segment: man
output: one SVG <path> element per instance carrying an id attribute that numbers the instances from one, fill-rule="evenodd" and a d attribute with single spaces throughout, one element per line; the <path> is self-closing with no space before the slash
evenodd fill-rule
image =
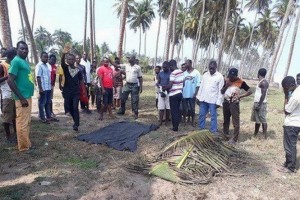
<path id="1" fill-rule="evenodd" d="M 53 111 L 53 100 L 52 102 L 54 95 L 54 91 L 56 79 L 57 68 L 56 61 L 56 56 L 53 54 L 52 53 L 49 57 L 49 62 L 48 62 L 50 66 L 51 76 L 51 93 L 50 108 L 51 116 L 54 117 L 55 117 L 55 115 Z"/>
<path id="2" fill-rule="evenodd" d="M 160 90 L 157 86 L 158 78 L 158 74 L 159 74 L 161 70 L 161 66 L 156 66 L 154 70 L 155 75 L 154 78 L 155 91 L 156 103 L 155 103 L 157 110 L 158 108 L 158 98 Z"/>
<path id="3" fill-rule="evenodd" d="M 222 74 L 217 71 L 217 65 L 216 61 L 212 60 L 209 64 L 208 68 L 208 72 L 205 72 L 202 78 L 202 81 L 197 95 L 197 99 L 198 99 L 200 103 L 199 108 L 199 128 L 201 129 L 205 129 L 206 127 L 206 117 L 209 111 L 211 117 L 210 128 L 210 132 L 214 134 L 216 134 L 218 129 L 217 128 L 217 108 L 221 106 L 222 106 L 222 99 L 223 95 L 221 93 L 221 89 L 223 88 L 224 84 L 224 78 Z"/>
<path id="4" fill-rule="evenodd" d="M 85 83 L 87 87 L 87 94 L 89 95 L 89 91 L 91 80 L 90 69 L 91 71 L 91 64 L 88 60 L 87 57 L 87 53 L 85 52 L 83 52 L 82 57 L 80 61 L 80 64 L 84 66 L 86 71 L 86 81 Z M 84 106 L 86 110 L 87 113 L 90 113 L 89 107 L 89 103 L 87 103 L 87 105 L 80 104 L 82 105 L 80 106 Z M 89 96 L 87 97 L 89 98 Z"/>
<path id="5" fill-rule="evenodd" d="M 38 63 L 36 67 L 37 84 L 39 89 L 39 94 L 40 94 L 38 103 L 39 111 L 39 117 L 42 123 L 50 124 L 49 123 L 51 116 L 50 106 L 51 96 L 51 88 L 52 90 L 51 83 L 51 72 L 47 65 L 48 59 L 48 55 L 46 52 L 42 52 L 41 55 L 41 62 Z"/>
<path id="6" fill-rule="evenodd" d="M 261 68 L 258 72 L 259 83 L 257 84 L 256 89 L 254 96 L 254 103 L 252 111 L 251 120 L 255 123 L 255 127 L 254 136 L 257 136 L 261 123 L 262 124 L 263 134 L 266 140 L 267 136 L 267 123 L 266 119 L 267 109 L 267 95 L 269 84 L 265 77 L 267 73 L 267 69 Z"/>
<path id="7" fill-rule="evenodd" d="M 172 126 L 173 126 L 171 130 L 177 132 L 180 121 L 181 116 L 180 111 L 180 106 L 182 98 L 182 91 L 183 87 L 184 77 L 182 70 L 177 68 L 177 63 L 174 59 L 169 62 L 171 72 L 169 84 L 161 89 L 165 90 L 169 90 L 170 105 L 172 120 Z"/>
<path id="8" fill-rule="evenodd" d="M 13 59 L 16 55 L 16 50 L 13 48 L 10 49 L 8 49 L 5 53 L 6 60 L 0 63 L 0 90 L 2 94 L 2 101 L 3 99 L 2 106 L 2 125 L 3 125 L 6 136 L 7 141 L 11 143 L 15 142 L 13 137 L 10 131 L 10 124 L 13 124 L 13 127 L 16 134 L 16 120 L 15 122 L 16 115 L 15 106 L 15 102 L 13 98 L 13 94 L 7 82 L 8 77 L 8 73 L 10 66 L 10 64 Z"/>
<path id="9" fill-rule="evenodd" d="M 170 69 L 170 65 L 168 61 L 165 61 L 163 64 L 163 71 L 159 72 L 158 76 L 157 87 L 161 89 L 160 90 L 158 96 L 158 101 L 159 119 L 159 126 L 161 126 L 163 121 L 164 116 L 166 116 L 165 121 L 165 126 L 168 123 L 170 114 L 170 106 L 168 90 L 164 89 L 163 88 L 167 86 L 169 84 L 170 78 L 170 73 L 171 75 Z"/>
<path id="10" fill-rule="evenodd" d="M 80 119 L 78 107 L 79 103 L 80 93 L 80 85 L 83 84 L 83 78 L 82 74 L 79 69 L 75 66 L 75 57 L 73 54 L 69 53 L 71 49 L 71 45 L 66 45 L 64 48 L 61 60 L 61 65 L 64 73 L 65 81 L 62 93 L 66 103 L 66 108 L 70 113 L 72 117 L 74 122 L 73 129 L 74 131 L 78 131 L 78 128 L 80 124 Z M 66 55 L 67 53 L 67 59 L 65 59 Z"/>
<path id="11" fill-rule="evenodd" d="M 91 73 L 90 71 L 91 77 L 90 91 L 91 103 L 93 107 L 95 106 L 96 94 L 96 86 L 97 82 L 96 78 L 97 76 L 96 71 L 97 65 L 97 61 L 95 58 L 92 62 L 91 69 Z"/>
<path id="12" fill-rule="evenodd" d="M 84 83 L 86 87 L 87 93 L 89 96 L 89 87 L 91 85 L 87 83 L 87 76 L 88 78 L 87 73 L 88 75 L 85 65 L 80 64 L 82 63 L 81 60 L 82 60 L 80 55 L 76 55 L 75 60 L 75 65 L 79 70 L 81 73 L 82 74 Z M 91 114 L 91 111 L 89 110 L 89 106 L 88 104 L 90 103 L 87 103 L 87 104 L 81 101 L 80 102 L 81 109 L 86 113 L 89 114 Z M 90 71 L 89 74 L 90 76 Z"/>
<path id="13" fill-rule="evenodd" d="M 297 138 L 299 134 L 300 130 L 300 86 L 297 87 L 295 79 L 291 76 L 286 76 L 282 81 L 282 85 L 285 97 L 288 101 L 285 105 L 285 117 L 283 129 L 284 129 L 284 137 L 283 142 L 286 155 L 286 160 L 283 166 L 279 171 L 286 173 L 291 173 L 296 172 L 296 168 L 297 150 L 296 148 L 297 144 Z M 291 94 L 289 100 L 288 98 L 289 94 Z"/>
<path id="14" fill-rule="evenodd" d="M 61 65 L 58 69 L 58 72 L 57 72 L 59 76 L 59 88 L 62 93 L 63 89 L 65 83 L 65 79 L 64 72 L 62 67 Z M 65 115 L 69 116 L 70 115 L 70 111 L 68 110 L 68 106 L 65 104 L 67 104 L 66 100 L 62 94 L 64 101 L 64 107 Z"/>
<path id="15" fill-rule="evenodd" d="M 117 106 L 119 109 L 121 102 L 121 95 L 123 84 L 123 77 L 121 72 L 120 67 L 115 67 L 114 74 L 114 102 L 113 104 L 114 110 Z M 115 58 L 115 62 L 120 64 L 120 63 L 117 58 Z"/>
<path id="16" fill-rule="evenodd" d="M 233 145 L 237 142 L 239 134 L 240 126 L 240 110 L 239 103 L 241 99 L 248 96 L 252 94 L 250 88 L 246 83 L 246 82 L 239 78 L 238 77 L 238 70 L 235 68 L 231 68 L 228 73 L 228 77 L 224 86 L 221 91 L 222 94 L 224 94 L 223 111 L 224 122 L 223 127 L 223 132 L 225 137 L 228 138 L 229 136 L 229 131 L 230 119 L 232 116 L 233 127 L 234 125 L 234 130 L 233 137 L 229 140 L 229 144 L 233 144 Z M 239 93 L 242 88 L 247 93 L 241 94 Z"/>
<path id="17" fill-rule="evenodd" d="M 184 85 L 182 94 L 183 96 L 182 104 L 183 106 L 183 121 L 186 126 L 186 117 L 189 113 L 192 119 L 191 123 L 193 127 L 195 125 L 194 121 L 195 117 L 195 101 L 200 85 L 200 81 L 201 79 L 199 71 L 193 68 L 192 66 L 192 62 L 191 60 L 187 60 L 185 66 L 186 66 L 186 70 L 183 74 L 184 78 Z"/>
<path id="18" fill-rule="evenodd" d="M 143 85 L 143 81 L 141 68 L 140 66 L 136 64 L 136 61 L 135 56 L 133 56 L 129 58 L 129 64 L 119 64 L 121 65 L 112 64 L 116 67 L 117 66 L 124 67 L 124 70 L 122 70 L 122 74 L 126 76 L 126 83 L 123 89 L 121 96 L 121 107 L 118 112 L 117 114 L 124 115 L 125 113 L 126 102 L 128 98 L 129 94 L 131 94 L 131 100 L 132 110 L 134 114 L 134 118 L 137 119 L 138 117 L 139 96 L 140 93 L 142 93 Z"/>
<path id="19" fill-rule="evenodd" d="M 298 73 L 296 77 L 297 86 L 299 86 L 300 84 L 300 73 Z"/>
<path id="20" fill-rule="evenodd" d="M 109 60 L 106 58 L 104 58 L 104 61 L 103 66 L 101 66 L 97 73 L 99 80 L 100 85 L 102 89 L 103 99 L 103 106 L 100 111 L 100 115 L 99 120 L 103 120 L 103 112 L 108 109 L 109 115 L 112 118 L 114 118 L 114 116 L 112 114 L 113 93 L 114 82 L 113 79 L 113 70 L 109 65 Z"/>
<path id="21" fill-rule="evenodd" d="M 31 143 L 29 138 L 31 118 L 32 101 L 32 97 L 34 92 L 34 79 L 32 75 L 30 66 L 26 59 L 28 55 L 28 48 L 27 44 L 23 41 L 19 41 L 17 44 L 17 54 L 11 62 L 11 66 L 9 70 L 8 84 L 11 89 L 15 94 L 16 118 L 17 139 L 18 145 L 18 150 L 22 152 L 31 149 Z"/>

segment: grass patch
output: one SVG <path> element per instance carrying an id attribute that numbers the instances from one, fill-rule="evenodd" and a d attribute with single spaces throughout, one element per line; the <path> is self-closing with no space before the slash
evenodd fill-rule
<path id="1" fill-rule="evenodd" d="M 28 185 L 24 184 L 20 184 L 12 186 L 11 186 L 0 188 L 0 198 L 3 200 L 20 200 L 24 199 L 25 194 L 29 191 L 30 187 Z"/>
<path id="2" fill-rule="evenodd" d="M 86 159 L 78 157 L 73 157 L 69 158 L 65 160 L 64 161 L 64 162 L 77 167 L 82 170 L 88 170 L 97 168 L 97 161 L 96 161 L 92 159 Z"/>

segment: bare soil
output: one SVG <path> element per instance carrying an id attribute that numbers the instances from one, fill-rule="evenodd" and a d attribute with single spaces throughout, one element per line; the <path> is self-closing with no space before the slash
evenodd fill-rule
<path id="1" fill-rule="evenodd" d="M 252 138 L 254 125 L 250 120 L 251 110 L 253 97 L 243 99 L 241 103 L 241 126 L 240 141 L 236 147 L 245 154 L 245 159 L 229 173 L 219 175 L 213 179 L 212 183 L 205 185 L 184 185 L 174 184 L 158 178 L 128 172 L 124 167 L 127 162 L 131 162 L 144 156 L 148 158 L 156 156 L 159 151 L 173 140 L 179 134 L 184 134 L 196 129 L 190 125 L 180 127 L 179 133 L 175 133 L 169 130 L 171 126 L 162 126 L 159 130 L 149 133 L 139 139 L 137 152 L 118 151 L 111 149 L 104 145 L 91 145 L 87 143 L 78 141 L 74 138 L 79 134 L 88 133 L 116 121 L 127 120 L 134 120 L 129 107 L 125 115 L 114 120 L 109 119 L 105 114 L 104 121 L 100 121 L 94 107 L 91 115 L 80 113 L 81 125 L 78 134 L 72 130 L 72 120 L 63 114 L 63 102 L 60 92 L 56 88 L 54 103 L 55 112 L 60 122 L 52 123 L 48 125 L 40 123 L 37 116 L 37 101 L 35 97 L 33 107 L 31 133 L 30 138 L 37 149 L 30 153 L 19 153 L 15 147 L 6 144 L 3 133 L 4 129 L 0 128 L 1 135 L 0 148 L 0 199 L 123 199 L 198 199 L 300 199 L 300 173 L 290 175 L 281 173 L 277 171 L 284 159 L 284 152 L 282 143 L 283 105 L 283 94 L 277 89 L 271 89 L 269 96 L 268 113 L 269 128 L 268 137 L 265 141 L 262 136 Z M 155 101 L 153 85 L 150 76 L 147 76 L 145 88 L 140 101 L 140 117 L 138 121 L 145 123 L 157 123 L 157 112 L 155 108 Z M 221 110 L 219 110 L 219 128 L 221 132 L 223 118 Z M 251 80 L 252 85 L 256 82 Z"/>

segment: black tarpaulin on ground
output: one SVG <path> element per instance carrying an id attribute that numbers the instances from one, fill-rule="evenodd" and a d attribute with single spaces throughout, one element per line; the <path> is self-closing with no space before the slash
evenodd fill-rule
<path id="1" fill-rule="evenodd" d="M 110 147 L 121 151 L 125 150 L 134 151 L 137 149 L 137 141 L 139 137 L 159 128 L 157 125 L 148 125 L 136 122 L 121 121 L 121 122 L 114 123 L 88 134 L 78 135 L 77 139 L 81 141 L 85 141 L 92 144 L 106 144 Z"/>

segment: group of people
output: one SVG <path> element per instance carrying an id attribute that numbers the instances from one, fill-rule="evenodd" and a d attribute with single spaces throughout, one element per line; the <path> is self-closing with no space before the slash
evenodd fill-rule
<path id="1" fill-rule="evenodd" d="M 143 80 L 142 71 L 137 59 L 133 56 L 128 58 L 128 64 L 122 64 L 118 57 L 113 61 L 105 57 L 97 68 L 97 60 L 89 61 L 85 52 L 82 56 L 72 53 L 72 48 L 68 45 L 64 48 L 61 59 L 61 66 L 57 67 L 55 55 L 42 52 L 40 56 L 40 61 L 35 67 L 35 77 L 27 60 L 28 52 L 28 45 L 20 40 L 15 48 L 11 48 L 1 51 L 0 74 L 1 102 L 2 119 L 7 141 L 14 142 L 11 132 L 11 126 L 17 134 L 18 151 L 26 151 L 32 148 L 29 137 L 31 117 L 32 101 L 35 85 L 39 95 L 38 100 L 39 118 L 42 123 L 59 122 L 53 111 L 53 96 L 57 73 L 59 78 L 59 88 L 63 95 L 65 113 L 71 115 L 74 121 L 73 128 L 77 132 L 80 124 L 79 104 L 84 113 L 90 114 L 89 98 L 91 101 L 91 106 L 96 106 L 99 113 L 99 120 L 103 120 L 104 113 L 108 112 L 109 117 L 114 118 L 112 110 L 119 107 L 117 114 L 124 115 L 129 94 L 131 95 L 131 105 L 134 118 L 137 119 L 139 114 L 139 97 L 143 90 Z M 217 137 L 222 136 L 231 144 L 235 144 L 238 140 L 240 129 L 240 100 L 252 94 L 251 90 L 247 83 L 238 76 L 238 69 L 232 67 L 225 78 L 218 70 L 217 61 L 211 60 L 207 71 L 201 76 L 200 72 L 194 68 L 191 60 L 186 60 L 179 70 L 176 60 L 164 61 L 162 66 L 155 66 L 156 105 L 159 112 L 159 126 L 165 121 L 166 125 L 171 119 L 173 131 L 178 132 L 180 122 L 186 125 L 187 122 L 195 126 L 195 106 L 199 104 L 199 116 L 198 123 L 199 129 L 206 129 L 206 118 L 210 118 L 210 132 Z M 285 77 L 282 82 L 285 98 L 284 147 L 286 154 L 286 160 L 281 171 L 289 173 L 295 172 L 296 160 L 296 144 L 298 135 L 300 131 L 300 73 L 296 78 L 289 76 Z M 258 72 L 259 81 L 255 90 L 251 119 L 255 124 L 253 136 L 257 135 L 261 126 L 266 139 L 267 136 L 267 97 L 269 84 L 265 77 L 267 73 L 267 69 L 261 68 Z M 223 130 L 221 135 L 218 131 L 217 110 L 220 106 L 223 111 Z M 232 120 L 234 130 L 231 137 L 229 133 L 230 120 Z"/>

